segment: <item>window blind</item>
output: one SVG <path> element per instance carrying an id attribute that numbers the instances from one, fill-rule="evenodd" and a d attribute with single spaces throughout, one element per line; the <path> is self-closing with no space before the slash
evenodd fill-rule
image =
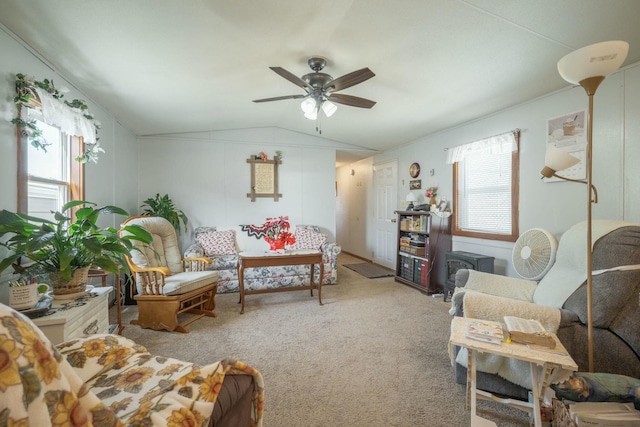
<path id="1" fill-rule="evenodd" d="M 451 157 L 458 162 L 457 197 L 457 228 L 462 231 L 506 235 L 511 235 L 513 222 L 512 195 L 512 153 L 517 150 L 517 141 L 513 132 L 503 134 L 454 148 Z"/>

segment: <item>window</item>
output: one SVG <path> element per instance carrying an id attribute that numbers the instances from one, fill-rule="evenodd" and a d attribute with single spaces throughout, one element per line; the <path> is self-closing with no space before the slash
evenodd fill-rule
<path id="1" fill-rule="evenodd" d="M 83 200 L 83 165 L 73 159 L 82 151 L 82 138 L 67 135 L 58 128 L 47 124 L 41 121 L 37 121 L 37 125 L 48 144 L 46 152 L 29 145 L 26 150 L 27 155 L 22 157 L 20 161 L 20 170 L 27 173 L 20 172 L 22 189 L 19 193 L 19 201 L 20 211 L 39 218 L 53 219 L 52 211 L 60 211 L 63 205 L 71 200 Z"/>
<path id="2" fill-rule="evenodd" d="M 518 184 L 519 158 L 518 154 L 519 138 L 519 130 L 448 149 L 448 163 L 454 163 L 454 200 L 453 231 L 454 235 L 509 241 L 516 241 L 519 233 L 518 226 Z"/>

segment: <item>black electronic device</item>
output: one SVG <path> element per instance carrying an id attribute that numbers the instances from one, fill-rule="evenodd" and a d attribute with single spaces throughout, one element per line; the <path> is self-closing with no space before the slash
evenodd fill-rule
<path id="1" fill-rule="evenodd" d="M 48 312 L 51 307 L 53 299 L 50 295 L 43 295 L 35 306 L 29 309 L 22 310 L 18 311 L 30 318 L 37 318 L 43 316 Z"/>

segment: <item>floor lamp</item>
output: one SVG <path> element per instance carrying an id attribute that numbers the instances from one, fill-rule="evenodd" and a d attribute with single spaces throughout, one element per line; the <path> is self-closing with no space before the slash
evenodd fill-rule
<path id="1" fill-rule="evenodd" d="M 592 181 L 593 97 L 601 82 L 620 67 L 626 58 L 629 46 L 627 42 L 621 41 L 608 41 L 587 46 L 566 55 L 557 64 L 559 74 L 569 83 L 582 86 L 586 92 L 589 100 L 587 138 L 586 163 L 586 181 L 569 179 L 558 175 L 555 172 L 576 165 L 578 159 L 559 149 L 549 150 L 545 159 L 545 167 L 541 172 L 546 178 L 553 176 L 570 181 L 587 183 L 587 207 L 587 299 L 588 355 L 589 371 L 594 372 L 594 358 L 592 283 L 592 203 L 597 203 L 597 193 Z"/>

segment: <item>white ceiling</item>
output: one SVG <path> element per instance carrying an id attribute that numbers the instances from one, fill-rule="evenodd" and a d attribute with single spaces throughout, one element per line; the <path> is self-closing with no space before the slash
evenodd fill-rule
<path id="1" fill-rule="evenodd" d="M 631 43 L 626 65 L 640 60 L 639 0 L 393 0 L 186 0 L 1 0 L 0 22 L 21 38 L 84 93 L 110 111 L 118 121 L 138 135 L 146 135 L 273 126 L 316 136 L 315 123 L 304 118 L 297 99 L 255 104 L 251 100 L 305 92 L 267 68 L 278 65 L 298 76 L 311 72 L 306 62 L 310 56 L 320 55 L 330 59 L 325 71 L 335 78 L 368 66 L 377 76 L 341 92 L 378 101 L 371 110 L 340 105 L 335 115 L 322 121 L 322 137 L 381 151 L 568 86 L 557 73 L 556 63 L 562 56 L 582 46 L 606 40 L 625 40 Z"/>

